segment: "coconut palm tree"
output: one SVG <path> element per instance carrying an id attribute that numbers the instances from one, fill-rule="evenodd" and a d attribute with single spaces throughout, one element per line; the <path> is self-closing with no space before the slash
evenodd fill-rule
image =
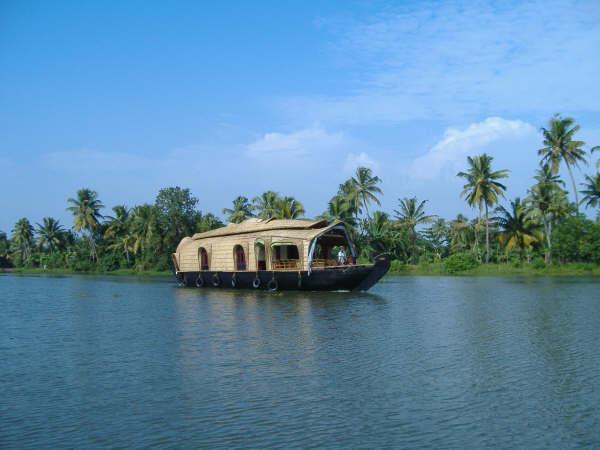
<path id="1" fill-rule="evenodd" d="M 436 260 L 440 260 L 447 252 L 450 241 L 450 227 L 444 218 L 436 218 L 432 223 L 432 225 L 424 231 L 424 235 L 433 253 Z"/>
<path id="2" fill-rule="evenodd" d="M 292 197 L 287 197 L 287 196 L 279 199 L 276 204 L 276 210 L 275 217 L 279 219 L 297 219 L 303 216 L 305 212 L 303 205 L 299 201 Z"/>
<path id="3" fill-rule="evenodd" d="M 149 243 L 154 239 L 157 232 L 157 217 L 158 213 L 155 207 L 149 204 L 142 204 L 133 208 L 131 212 L 131 217 L 130 230 L 133 237 L 133 253 L 137 254 L 141 253 L 143 256 L 149 247 Z"/>
<path id="4" fill-rule="evenodd" d="M 128 266 L 130 261 L 130 255 L 135 252 L 136 241 L 136 237 L 131 230 L 126 230 L 126 231 L 118 235 L 108 247 L 110 249 L 121 253 L 125 255 Z"/>
<path id="5" fill-rule="evenodd" d="M 77 197 L 67 199 L 70 205 L 67 209 L 73 216 L 73 228 L 75 232 L 87 233 L 90 247 L 90 256 L 92 260 L 97 259 L 95 239 L 95 233 L 100 226 L 100 220 L 104 217 L 100 214 L 100 210 L 105 207 L 98 198 L 97 192 L 86 188 L 77 191 Z"/>
<path id="6" fill-rule="evenodd" d="M 0 268 L 8 266 L 8 261 L 10 249 L 10 242 L 5 232 L 0 231 Z"/>
<path id="7" fill-rule="evenodd" d="M 450 245 L 452 252 L 462 252 L 468 249 L 469 245 L 470 225 L 468 218 L 462 214 L 458 214 L 456 218 L 450 222 Z"/>
<path id="8" fill-rule="evenodd" d="M 600 146 L 596 146 L 591 149 L 591 153 L 593 153 L 597 151 L 600 152 Z M 597 163 L 596 161 L 596 166 L 599 167 L 600 167 L 600 159 L 598 159 Z"/>
<path id="9" fill-rule="evenodd" d="M 336 197 L 338 197 L 342 203 L 340 204 L 346 212 L 350 215 L 358 219 L 358 216 L 362 211 L 359 204 L 358 204 L 353 181 L 351 177 L 343 183 L 339 185 Z"/>
<path id="10" fill-rule="evenodd" d="M 203 232 L 211 230 L 222 227 L 224 225 L 218 217 L 211 213 L 207 213 L 203 215 L 200 215 L 196 225 L 196 232 Z"/>
<path id="11" fill-rule="evenodd" d="M 253 199 L 253 207 L 257 212 L 257 217 L 264 219 L 268 219 L 274 217 L 277 212 L 277 205 L 280 198 L 279 194 L 273 191 L 267 191 L 258 196 Z"/>
<path id="12" fill-rule="evenodd" d="M 551 264 L 552 254 L 552 233 L 553 225 L 559 217 L 566 215 L 568 208 L 568 203 L 565 192 L 560 185 L 565 185 L 558 175 L 553 173 L 549 165 L 546 164 L 539 168 L 534 178 L 537 182 L 529 190 L 526 202 L 532 217 L 537 218 L 542 222 L 545 240 L 545 260 L 547 264 Z"/>
<path id="13" fill-rule="evenodd" d="M 493 206 L 498 202 L 499 196 L 503 196 L 506 187 L 496 180 L 508 177 L 508 170 L 504 170 L 492 171 L 492 165 L 493 157 L 485 154 L 472 157 L 467 157 L 468 167 L 466 172 L 459 172 L 457 176 L 466 179 L 461 196 L 465 197 L 468 203 L 471 207 L 478 206 L 480 211 L 483 209 L 485 213 L 486 247 L 486 256 L 485 261 L 489 263 L 489 208 Z"/>
<path id="14" fill-rule="evenodd" d="M 48 251 L 52 254 L 56 250 L 60 250 L 65 241 L 65 229 L 60 225 L 59 221 L 51 217 L 44 217 L 41 224 L 36 224 L 37 243 L 39 248 L 44 251 Z"/>
<path id="15" fill-rule="evenodd" d="M 358 167 L 355 172 L 355 176 L 350 179 L 351 183 L 343 188 L 347 190 L 348 200 L 356 205 L 360 213 L 363 206 L 366 212 L 367 218 L 370 218 L 368 208 L 368 204 L 373 202 L 379 205 L 381 204 L 377 196 L 382 194 L 381 189 L 377 185 L 381 183 L 381 179 L 373 174 L 371 169 L 364 167 Z"/>
<path id="16" fill-rule="evenodd" d="M 510 202 L 510 208 L 508 209 L 503 206 L 498 206 L 495 211 L 497 215 L 493 219 L 496 224 L 500 227 L 501 231 L 499 238 L 501 244 L 505 245 L 508 250 L 516 248 L 521 252 L 530 247 L 538 240 L 538 235 L 535 223 L 528 214 L 524 203 L 518 196 L 515 200 Z"/>
<path id="17" fill-rule="evenodd" d="M 248 198 L 242 196 L 238 196 L 233 200 L 232 204 L 232 208 L 223 208 L 223 213 L 228 215 L 228 221 L 231 223 L 239 223 L 243 221 L 252 216 L 252 206 L 249 202 Z"/>
<path id="18" fill-rule="evenodd" d="M 319 218 L 323 218 L 332 222 L 338 220 L 343 222 L 350 227 L 356 226 L 356 222 L 353 211 L 349 203 L 345 197 L 339 194 L 337 194 L 328 202 L 327 209 Z"/>
<path id="19" fill-rule="evenodd" d="M 387 214 L 381 211 L 375 211 L 372 218 L 368 219 L 363 222 L 363 234 L 362 239 L 365 244 L 367 252 L 371 255 L 375 255 L 389 252 L 394 250 L 398 233 L 397 231 L 393 229 L 393 225 Z"/>
<path id="20" fill-rule="evenodd" d="M 573 166 L 578 167 L 580 163 L 586 164 L 585 153 L 583 149 L 585 142 L 574 139 L 574 136 L 580 128 L 572 117 L 561 117 L 558 113 L 550 119 L 548 128 L 542 128 L 544 147 L 538 150 L 538 154 L 542 157 L 542 163 L 548 163 L 553 173 L 558 173 L 561 162 L 565 163 L 571 180 L 577 208 L 579 204 L 578 195 L 572 168 Z"/>
<path id="21" fill-rule="evenodd" d="M 28 261 L 31 256 L 31 252 L 33 245 L 33 239 L 34 231 L 33 227 L 27 218 L 21 218 L 16 223 L 12 231 L 11 242 L 14 251 L 19 254 L 21 261 Z"/>
<path id="22" fill-rule="evenodd" d="M 104 236 L 109 239 L 115 239 L 124 234 L 127 230 L 129 226 L 130 216 L 130 210 L 124 205 L 117 205 L 112 208 L 113 213 L 114 211 L 114 216 L 106 216 L 107 221 L 106 224 L 106 228 L 104 232 Z"/>
<path id="23" fill-rule="evenodd" d="M 582 203 L 584 203 L 587 207 L 591 207 L 596 208 L 600 203 L 600 173 L 596 173 L 594 176 L 586 175 L 585 178 L 586 182 L 581 185 L 585 188 L 580 192 L 585 195 L 582 199 Z"/>
<path id="24" fill-rule="evenodd" d="M 427 215 L 425 212 L 425 206 L 427 199 L 419 202 L 415 196 L 411 198 L 407 198 L 399 199 L 399 210 L 394 210 L 395 216 L 399 225 L 407 230 L 410 237 L 411 246 L 410 251 L 411 259 L 413 263 L 416 262 L 416 248 L 417 234 L 416 227 L 422 224 L 426 224 L 430 223 L 434 220 L 434 216 Z"/>

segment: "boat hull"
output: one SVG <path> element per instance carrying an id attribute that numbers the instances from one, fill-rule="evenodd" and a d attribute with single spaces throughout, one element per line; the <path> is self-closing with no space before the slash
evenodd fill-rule
<path id="1" fill-rule="evenodd" d="M 231 272 L 219 271 L 185 272 L 176 274 L 178 281 L 189 287 L 206 288 L 246 289 L 278 291 L 276 290 L 330 291 L 340 290 L 355 291 L 366 291 L 381 279 L 389 269 L 390 263 L 388 256 L 377 257 L 373 265 L 354 265 L 331 267 L 312 270 L 310 274 L 306 271 L 266 271 Z"/>

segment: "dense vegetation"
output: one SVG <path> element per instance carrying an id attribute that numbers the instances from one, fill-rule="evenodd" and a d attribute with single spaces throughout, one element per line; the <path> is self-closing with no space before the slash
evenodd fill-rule
<path id="1" fill-rule="evenodd" d="M 467 169 L 456 175 L 465 181 L 461 197 L 480 214 L 471 220 L 461 214 L 449 221 L 426 212 L 427 201 L 411 197 L 401 198 L 392 214 L 373 209 L 383 194 L 380 188 L 381 181 L 369 168 L 359 167 L 354 176 L 340 185 L 321 218 L 343 221 L 349 226 L 362 258 L 386 252 L 395 259 L 393 268 L 401 270 L 412 265 L 431 266 L 444 273 L 458 273 L 474 269 L 485 263 L 494 263 L 518 267 L 530 266 L 538 269 L 566 263 L 600 264 L 600 220 L 592 221 L 579 211 L 581 206 L 596 213 L 600 203 L 600 172 L 586 176 L 579 192 L 572 171 L 587 164 L 585 143 L 575 138 L 579 127 L 572 118 L 557 115 L 549 120 L 548 128 L 542 128 L 543 146 L 539 151 L 540 165 L 533 178 L 533 184 L 523 197 L 504 199 L 509 170 L 493 168 L 493 158 L 485 153 L 467 158 Z M 75 271 L 113 271 L 123 269 L 136 271 L 167 270 L 170 264 L 169 256 L 183 236 L 224 226 L 223 222 L 211 213 L 204 214 L 197 209 L 198 201 L 187 188 L 171 187 L 160 190 L 153 204 L 143 204 L 129 208 L 123 205 L 114 206 L 109 214 L 103 215 L 104 206 L 95 191 L 83 188 L 67 201 L 67 210 L 74 216 L 70 230 L 50 216 L 34 225 L 25 217 L 16 222 L 9 237 L 0 231 L 0 267 L 63 269 Z M 222 209 L 227 221 L 238 223 L 249 217 L 301 219 L 305 213 L 303 205 L 295 198 L 268 191 L 251 200 L 242 196 L 235 198 L 230 208 Z M 567 168 L 574 201 L 569 201 L 565 183 L 558 173 L 562 165 Z M 600 150 L 594 146 L 590 154 Z"/>

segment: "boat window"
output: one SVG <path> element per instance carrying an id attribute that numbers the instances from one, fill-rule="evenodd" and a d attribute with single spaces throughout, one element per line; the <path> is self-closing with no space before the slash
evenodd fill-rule
<path id="1" fill-rule="evenodd" d="M 201 247 L 199 249 L 200 269 L 201 271 L 205 271 L 209 270 L 208 254 L 205 248 Z"/>
<path id="2" fill-rule="evenodd" d="M 255 246 L 256 264 L 257 270 L 266 270 L 266 255 L 264 242 L 262 240 L 258 240 L 255 242 Z"/>
<path id="3" fill-rule="evenodd" d="M 244 250 L 242 246 L 237 244 L 234 248 L 234 258 L 235 270 L 238 271 L 245 271 L 246 269 L 246 258 Z"/>
<path id="4" fill-rule="evenodd" d="M 290 243 L 274 243 L 272 246 L 272 269 L 277 270 L 296 270 L 300 268 L 299 251 L 297 245 Z"/>

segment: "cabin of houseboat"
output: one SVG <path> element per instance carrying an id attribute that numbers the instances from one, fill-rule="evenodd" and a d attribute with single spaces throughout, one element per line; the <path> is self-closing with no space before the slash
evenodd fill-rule
<path id="1" fill-rule="evenodd" d="M 180 281 L 189 286 L 240 287 L 292 289 L 350 289 L 359 286 L 374 265 L 356 265 L 356 252 L 346 226 L 340 221 L 329 223 L 324 220 L 287 220 L 250 218 L 238 224 L 233 224 L 184 238 L 172 255 L 175 271 Z M 337 260 L 337 252 L 342 247 L 346 255 L 343 261 Z M 328 273 L 327 277 L 319 276 L 318 273 Z"/>

